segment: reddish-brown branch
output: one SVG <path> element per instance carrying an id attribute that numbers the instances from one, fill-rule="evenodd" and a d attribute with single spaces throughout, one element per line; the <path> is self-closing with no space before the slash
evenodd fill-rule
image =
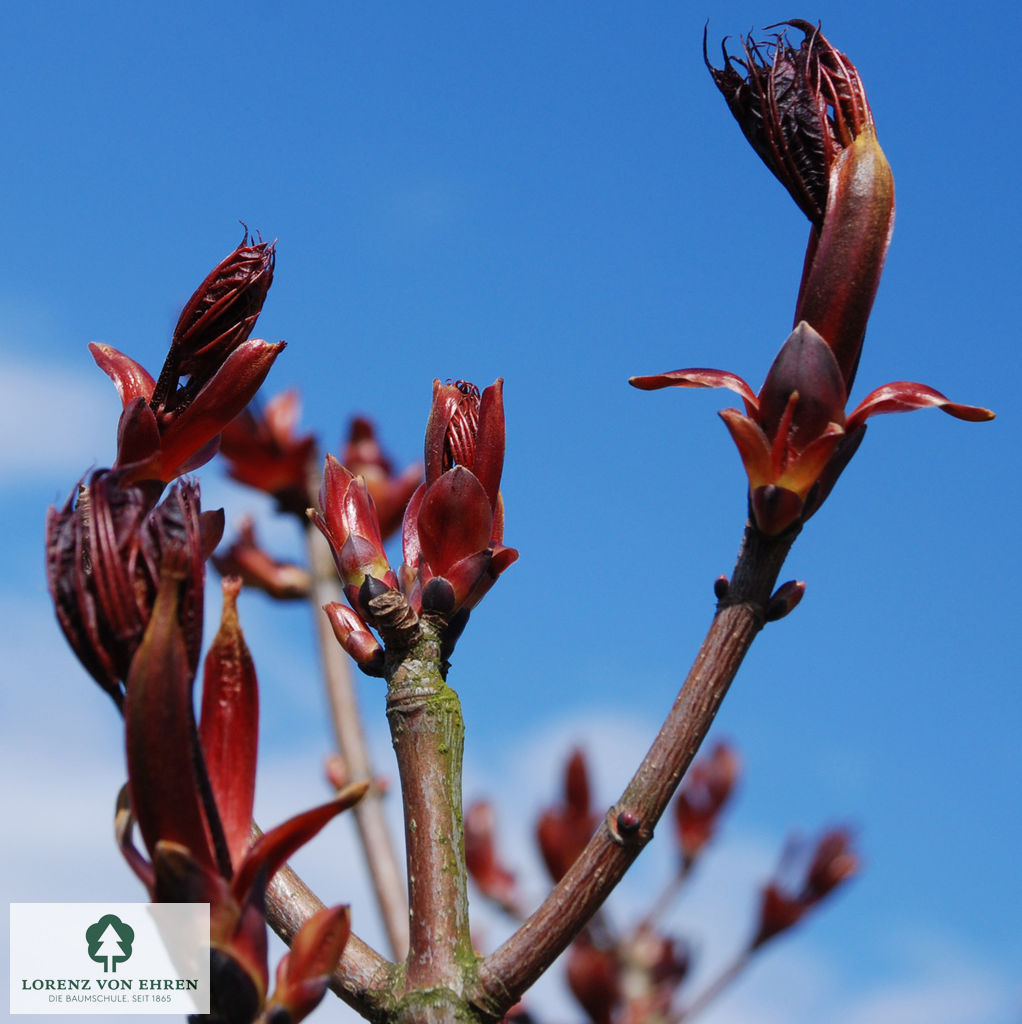
<path id="1" fill-rule="evenodd" d="M 468 921 L 467 878 L 464 853 L 461 780 L 464 731 L 459 699 L 441 678 L 439 642 L 427 619 L 422 619 L 419 638 L 389 673 L 387 710 L 400 776 L 404 807 L 410 902 L 410 947 L 407 964 L 407 991 L 412 992 L 443 988 L 460 994 L 466 964 L 474 964 Z"/>
<path id="2" fill-rule="evenodd" d="M 703 740 L 728 689 L 755 636 L 763 626 L 766 606 L 796 532 L 770 539 L 747 527 L 731 584 L 722 600 L 703 644 L 666 721 L 629 784 L 577 861 L 540 907 L 505 944 L 480 964 L 477 987 L 471 995 L 472 1002 L 485 1012 L 500 1016 L 534 983 L 597 910 L 653 835 L 653 830 Z"/>
<path id="3" fill-rule="evenodd" d="M 355 935 L 351 934 L 330 983 L 331 989 L 352 1008 L 370 1020 L 379 1018 L 381 1009 L 386 1000 L 390 964 L 374 950 Z M 267 919 L 274 931 L 290 946 L 295 936 L 305 922 L 324 905 L 288 865 L 284 865 L 272 878 L 267 891 Z"/>

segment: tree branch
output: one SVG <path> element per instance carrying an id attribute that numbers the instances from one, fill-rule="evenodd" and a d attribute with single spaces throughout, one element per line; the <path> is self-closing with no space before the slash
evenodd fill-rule
<path id="1" fill-rule="evenodd" d="M 331 978 L 330 987 L 341 999 L 366 1018 L 372 1020 L 380 1019 L 381 1012 L 387 1000 L 387 988 L 391 964 L 355 935 L 350 934 L 341 958 Z M 272 878 L 268 887 L 266 911 L 267 921 L 282 940 L 290 946 L 295 936 L 305 922 L 324 905 L 288 865 L 284 865 Z"/>
<path id="2" fill-rule="evenodd" d="M 388 667 L 387 712 L 399 769 L 404 808 L 409 882 L 410 922 L 410 949 L 407 964 L 407 990 L 416 991 L 444 988 L 461 993 L 466 964 L 475 964 L 470 938 L 462 813 L 462 787 L 461 782 L 464 728 L 459 699 L 442 679 L 439 638 L 427 615 L 420 619 L 418 638 L 400 659 Z"/>
<path id="3" fill-rule="evenodd" d="M 577 861 L 532 916 L 502 946 L 479 965 L 478 984 L 469 998 L 483 1012 L 499 1017 L 539 978 L 602 904 L 647 842 L 711 725 L 725 695 L 755 637 L 764 624 L 767 605 L 787 553 L 798 530 L 767 538 L 747 524 L 732 580 L 718 603 L 716 615 L 686 680 L 662 728 L 617 804 L 610 808 L 605 819 Z"/>

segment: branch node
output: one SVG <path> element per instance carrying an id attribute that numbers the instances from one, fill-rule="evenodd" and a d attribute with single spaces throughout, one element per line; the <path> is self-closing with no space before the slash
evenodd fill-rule
<path id="1" fill-rule="evenodd" d="M 367 603 L 374 622 L 390 653 L 390 648 L 396 646 L 405 651 L 409 650 L 419 638 L 420 634 L 418 617 L 402 593 L 394 590 L 388 590 L 383 593 L 370 598 Z"/>
<path id="2" fill-rule="evenodd" d="M 648 827 L 640 815 L 635 810 L 628 808 L 617 810 L 611 807 L 606 817 L 606 823 L 611 839 L 616 845 L 624 847 L 643 847 L 652 837 L 652 828 Z"/>
<path id="3" fill-rule="evenodd" d="M 764 611 L 764 621 L 769 622 L 776 621 L 788 615 L 800 602 L 804 594 L 806 585 L 804 581 L 790 580 L 776 590 L 769 600 Z"/>

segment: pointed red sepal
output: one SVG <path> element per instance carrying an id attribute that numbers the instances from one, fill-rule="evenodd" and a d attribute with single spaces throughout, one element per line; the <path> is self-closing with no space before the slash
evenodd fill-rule
<path id="1" fill-rule="evenodd" d="M 771 444 L 760 426 L 751 418 L 742 414 L 736 409 L 725 409 L 718 413 L 728 429 L 737 447 L 752 489 L 771 482 L 773 475 L 773 465 Z"/>
<path id="2" fill-rule="evenodd" d="M 273 1010 L 279 1006 L 288 1013 L 289 1024 L 297 1024 L 311 1013 L 323 998 L 331 974 L 342 954 L 350 933 L 350 908 L 342 905 L 320 910 L 305 922 L 292 943 L 291 950 L 281 961 L 277 969 L 275 993 L 267 1008 L 269 1019 L 273 1019 Z"/>
<path id="3" fill-rule="evenodd" d="M 428 488 L 422 500 L 418 518 L 418 533 L 423 555 L 435 575 L 445 575 L 448 569 L 465 557 L 488 548 L 493 524 L 493 512 L 485 490 L 471 471 L 461 466 L 455 466 Z"/>
<path id="4" fill-rule="evenodd" d="M 414 571 L 419 565 L 421 553 L 421 545 L 418 528 L 418 517 L 424 495 L 427 487 L 426 483 L 422 483 L 415 491 L 407 504 L 402 524 L 402 551 L 405 565 Z"/>
<path id="5" fill-rule="evenodd" d="M 236 602 L 241 586 L 241 579 L 234 577 L 222 581 L 223 607 L 220 628 L 205 659 L 201 715 L 199 732 L 211 788 L 220 817 L 232 865 L 236 871 L 249 846 L 255 785 L 259 711 L 256 671 L 239 625 Z"/>
<path id="6" fill-rule="evenodd" d="M 781 533 L 795 524 L 801 518 L 804 508 L 803 499 L 794 492 L 775 485 L 765 485 L 750 490 L 750 505 L 756 525 L 763 534 L 773 536 Z"/>
<path id="7" fill-rule="evenodd" d="M 244 900 L 259 875 L 265 873 L 266 884 L 293 853 L 311 839 L 335 816 L 358 802 L 369 788 L 369 782 L 358 782 L 350 785 L 341 790 L 332 801 L 297 815 L 263 834 L 251 847 L 235 875 L 232 884 L 232 892 L 239 901 Z"/>
<path id="8" fill-rule="evenodd" d="M 116 387 L 124 409 L 136 399 L 141 398 L 148 402 L 152 396 L 155 386 L 155 382 L 151 375 L 137 362 L 109 345 L 92 342 L 88 347 L 96 363 L 111 379 Z"/>
<path id="9" fill-rule="evenodd" d="M 158 423 L 145 398 L 141 396 L 125 404 L 119 419 L 117 433 L 117 468 L 141 465 L 147 466 L 159 464 L 160 436 Z"/>
<path id="10" fill-rule="evenodd" d="M 770 368 L 760 393 L 758 422 L 769 437 L 780 438 L 786 449 L 800 450 L 821 434 L 829 423 L 843 424 L 847 393 L 837 360 L 824 338 L 805 321 L 798 324 L 786 340 Z M 787 410 L 790 414 L 790 425 L 780 430 L 780 424 Z M 796 393 L 799 401 L 789 410 L 791 396 Z"/>
<path id="11" fill-rule="evenodd" d="M 519 552 L 513 548 L 499 545 L 488 552 L 490 556 L 485 571 L 480 574 L 475 584 L 466 596 L 461 604 L 462 608 L 467 611 L 475 608 L 492 587 L 500 575 L 518 558 Z M 450 571 L 455 574 L 457 566 Z"/>
<path id="12" fill-rule="evenodd" d="M 248 405 L 265 379 L 273 363 L 285 346 L 285 342 L 270 343 L 252 338 L 233 351 L 187 407 L 174 415 L 162 431 L 158 478 L 168 482 L 180 473 L 180 467 L 209 442 Z"/>
<path id="13" fill-rule="evenodd" d="M 504 504 L 502 494 L 498 492 L 496 502 L 493 509 L 493 523 L 490 540 L 491 546 L 498 546 L 502 544 L 504 533 Z"/>
<path id="14" fill-rule="evenodd" d="M 348 490 L 357 478 L 331 454 L 326 455 L 319 497 L 322 512 L 315 512 L 309 516 L 338 548 L 343 544 L 354 524 L 347 520 Z M 352 511 L 358 512 L 357 504 Z"/>
<path id="15" fill-rule="evenodd" d="M 127 760 L 132 809 L 145 845 L 152 855 L 159 840 L 170 841 L 185 846 L 205 869 L 217 870 L 202 808 L 196 755 L 197 741 L 192 704 L 193 672 L 178 616 L 179 592 L 185 573 L 165 560 L 152 615 L 128 673 L 124 711 Z"/>
<path id="16" fill-rule="evenodd" d="M 496 578 L 518 559 L 519 555 L 518 550 L 513 548 L 502 545 L 495 545 L 492 549 L 492 559 L 490 565 L 490 573 Z"/>
<path id="17" fill-rule="evenodd" d="M 450 584 L 454 600 L 444 614 L 450 615 L 456 609 L 466 605 L 470 595 L 474 596 L 478 584 L 484 579 L 488 579 L 491 586 L 495 578 L 488 573 L 492 559 L 492 553 L 488 548 L 473 553 L 461 559 L 445 569 L 442 578 Z M 475 603 L 484 595 L 479 593 Z"/>
<path id="18" fill-rule="evenodd" d="M 360 586 L 367 577 L 374 577 L 395 590 L 397 585 L 396 576 L 389 566 L 385 553 L 374 538 L 369 538 L 351 533 L 338 552 L 335 560 L 342 580 L 348 585 Z"/>
<path id="19" fill-rule="evenodd" d="M 716 388 L 726 388 L 740 395 L 745 403 L 747 415 L 754 417 L 758 414 L 759 404 L 757 397 L 744 379 L 730 372 L 713 369 L 699 368 L 689 368 L 648 376 L 634 376 L 628 379 L 631 385 L 642 390 L 655 390 L 667 387 Z"/>
<path id="20" fill-rule="evenodd" d="M 804 501 L 808 496 L 809 492 L 822 474 L 838 445 L 846 435 L 844 429 L 837 424 L 831 423 L 826 428 L 823 433 L 814 440 L 801 453 L 789 453 L 789 460 L 783 471 L 776 478 L 774 482 L 779 486 L 794 492 Z"/>
<path id="21" fill-rule="evenodd" d="M 992 420 L 996 416 L 990 409 L 955 403 L 933 388 L 915 382 L 897 381 L 873 390 L 853 411 L 848 418 L 848 429 L 860 425 L 871 416 L 883 414 L 905 412 L 935 407 L 958 419 L 975 422 Z"/>
<path id="22" fill-rule="evenodd" d="M 497 505 L 506 444 L 505 423 L 502 392 L 504 378 L 498 378 L 494 384 L 484 389 L 480 398 L 478 429 L 476 438 L 474 459 L 470 468 L 482 486 L 492 509 Z"/>

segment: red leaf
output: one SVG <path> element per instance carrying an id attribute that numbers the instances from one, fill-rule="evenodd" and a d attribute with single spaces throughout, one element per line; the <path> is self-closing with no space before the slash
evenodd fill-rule
<path id="1" fill-rule="evenodd" d="M 757 397 L 745 380 L 730 372 L 713 369 L 699 368 L 689 368 L 648 376 L 637 376 L 629 378 L 629 384 L 642 390 L 655 390 L 673 386 L 680 387 L 707 388 L 726 388 L 740 395 L 746 403 L 747 414 L 755 416 L 759 407 Z"/>
<path id="2" fill-rule="evenodd" d="M 124 408 L 137 398 L 142 398 L 148 401 L 152 396 L 155 386 L 155 381 L 141 365 L 111 346 L 92 342 L 88 347 L 96 363 L 111 379 L 116 387 Z"/>
<path id="3" fill-rule="evenodd" d="M 427 485 L 422 482 L 413 494 L 405 510 L 402 525 L 402 551 L 405 564 L 413 570 L 417 568 L 421 552 L 418 525 L 418 516 Z"/>
<path id="4" fill-rule="evenodd" d="M 236 600 L 241 587 L 241 580 L 234 577 L 223 580 L 223 609 L 220 627 L 205 659 L 200 728 L 200 737 L 211 787 L 219 813 L 233 868 L 237 869 L 250 843 L 255 782 L 258 735 L 258 687 L 255 669 L 238 621 Z"/>
<path id="5" fill-rule="evenodd" d="M 357 803 L 368 789 L 369 782 L 361 782 L 347 786 L 337 794 L 334 800 L 297 815 L 263 834 L 251 847 L 235 875 L 232 885 L 235 898 L 242 902 L 258 876 L 265 871 L 265 879 L 267 883 L 293 853 L 316 835 L 333 817 Z"/>
<path id="6" fill-rule="evenodd" d="M 751 488 L 755 488 L 771 482 L 774 474 L 769 441 L 760 426 L 751 418 L 743 415 L 736 409 L 725 409 L 719 413 L 739 451 Z"/>
<path id="7" fill-rule="evenodd" d="M 503 379 L 499 378 L 482 392 L 479 410 L 479 418 L 475 457 L 471 468 L 486 493 L 492 509 L 497 503 L 505 450 L 505 422 L 502 395 Z"/>
<path id="8" fill-rule="evenodd" d="M 832 349 L 848 389 L 853 382 L 870 312 L 875 298 L 893 229 L 895 204 L 893 179 L 889 165 L 876 139 L 872 125 L 866 125 L 853 143 L 840 154 L 830 171 L 826 207 L 822 228 L 811 261 L 806 267 L 794 321 L 807 321 L 826 341 Z"/>
<path id="9" fill-rule="evenodd" d="M 938 408 L 950 415 L 963 420 L 978 422 L 994 419 L 995 413 L 985 408 L 955 403 L 933 388 L 915 382 L 897 381 L 885 385 L 872 391 L 856 408 L 849 417 L 847 426 L 849 430 L 874 415 L 912 411 L 932 407 Z"/>
<path id="10" fill-rule="evenodd" d="M 491 505 L 484 489 L 472 472 L 460 466 L 455 466 L 428 488 L 422 500 L 418 518 L 418 530 L 423 555 L 435 575 L 444 575 L 447 569 L 463 558 L 489 547 L 493 518 Z"/>
<path id="11" fill-rule="evenodd" d="M 129 670 L 124 710 L 129 781 L 132 808 L 145 844 L 152 854 L 160 840 L 177 843 L 187 848 L 201 865 L 214 871 L 216 867 L 207 833 L 200 797 L 195 755 L 196 738 L 192 704 L 192 672 L 178 616 L 180 577 L 176 571 L 163 571 L 152 616 Z"/>
<path id="12" fill-rule="evenodd" d="M 117 467 L 144 465 L 145 469 L 140 477 L 136 471 L 129 475 L 135 479 L 144 479 L 147 472 L 151 478 L 159 473 L 160 435 L 156 417 L 143 397 L 139 397 L 125 404 L 119 419 L 117 434 Z"/>
<path id="13" fill-rule="evenodd" d="M 783 431 L 785 445 L 796 450 L 801 450 L 822 433 L 831 422 L 843 425 L 847 393 L 837 360 L 824 338 L 806 322 L 800 322 L 788 337 L 770 368 L 759 396 L 759 423 L 768 437 L 773 439 L 782 433 L 779 428 L 792 395 L 797 392 L 798 399 L 792 412 L 790 429 Z"/>
<path id="14" fill-rule="evenodd" d="M 212 439 L 245 408 L 257 392 L 276 358 L 286 345 L 283 341 L 273 344 L 254 339 L 245 342 L 233 351 L 191 403 L 164 427 L 161 435 L 162 479 L 171 480 L 184 462 Z"/>
<path id="15" fill-rule="evenodd" d="M 307 920 L 293 941 L 291 951 L 281 961 L 276 972 L 276 989 L 269 1008 L 272 1018 L 272 1008 L 279 1005 L 286 1009 L 291 1024 L 297 1024 L 311 1013 L 319 1003 L 325 993 L 329 977 L 340 958 L 350 933 L 350 910 L 344 905 L 330 908 L 323 908 Z"/>

